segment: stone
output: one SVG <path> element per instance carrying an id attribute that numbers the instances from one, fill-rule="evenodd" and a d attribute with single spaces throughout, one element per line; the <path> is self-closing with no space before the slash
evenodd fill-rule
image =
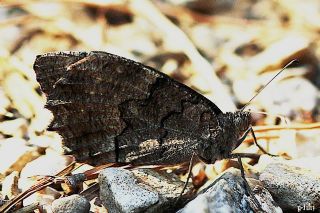
<path id="1" fill-rule="evenodd" d="M 243 180 L 238 169 L 230 168 L 211 184 L 208 188 L 204 190 L 193 200 L 188 203 L 183 209 L 179 210 L 179 213 L 189 213 L 193 212 L 204 213 L 209 213 L 213 212 L 217 213 L 232 212 L 240 213 L 245 212 L 254 212 L 250 205 L 252 203 L 251 198 L 247 195 Z M 282 212 L 282 210 L 274 204 L 274 202 L 270 194 L 260 184 L 259 186 L 260 190 L 256 190 L 251 184 L 251 186 L 256 197 L 264 211 L 265 212 Z M 251 183 L 258 184 L 254 181 L 251 181 Z"/>
<path id="2" fill-rule="evenodd" d="M 316 173 L 312 172 L 309 170 L 298 167 L 291 166 L 286 164 L 277 162 L 269 164 L 262 172 L 259 177 L 259 179 L 272 195 L 275 200 L 280 206 L 282 208 L 286 210 L 298 210 L 299 207 L 308 206 L 314 207 L 314 209 L 320 208 L 320 176 Z"/>
<path id="3" fill-rule="evenodd" d="M 125 212 L 137 212 L 145 210 L 149 206 L 153 205 L 159 201 L 159 195 L 143 186 L 137 184 L 134 175 L 129 171 L 122 169 L 112 169 L 114 168 L 103 171 L 99 176 L 100 190 L 100 198 L 104 205 L 110 212 L 118 212 L 116 211 Z"/>
<path id="4" fill-rule="evenodd" d="M 177 178 L 174 174 L 163 174 L 150 169 L 137 169 L 130 171 L 120 168 L 108 168 L 100 172 L 99 178 L 100 190 L 100 199 L 102 203 L 111 213 L 116 212 L 166 212 L 175 210 L 175 202 L 181 193 L 184 183 Z M 186 191 L 181 198 L 181 201 L 185 201 L 189 194 L 190 187 L 187 187 Z"/>
<path id="5" fill-rule="evenodd" d="M 66 197 L 55 200 L 52 204 L 52 211 L 55 213 L 88 213 L 90 209 L 90 204 L 88 200 L 82 196 L 78 195 L 73 195 Z"/>
<path id="6" fill-rule="evenodd" d="M 261 205 L 261 206 L 265 213 L 280 213 L 284 212 L 282 210 L 274 200 L 271 194 L 263 185 L 261 181 L 252 178 L 248 178 L 248 182 L 253 191 L 254 195 Z"/>

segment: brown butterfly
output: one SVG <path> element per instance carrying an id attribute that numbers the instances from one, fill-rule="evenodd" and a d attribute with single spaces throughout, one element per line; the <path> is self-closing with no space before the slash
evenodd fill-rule
<path id="1" fill-rule="evenodd" d="M 216 105 L 200 94 L 188 87 L 172 79 L 168 76 L 152 68 L 125 58 L 104 52 L 59 52 L 37 56 L 34 67 L 39 82 L 43 91 L 47 96 L 47 102 L 46 107 L 53 112 L 54 118 L 48 129 L 56 131 L 63 137 L 63 142 L 67 153 L 73 154 L 79 162 L 85 162 L 96 165 L 113 162 L 130 163 L 134 165 L 149 164 L 173 164 L 189 161 L 194 152 L 205 163 L 214 163 L 216 160 L 233 157 L 232 151 L 238 147 L 252 129 L 250 123 L 250 113 L 242 111 L 223 113 Z"/>

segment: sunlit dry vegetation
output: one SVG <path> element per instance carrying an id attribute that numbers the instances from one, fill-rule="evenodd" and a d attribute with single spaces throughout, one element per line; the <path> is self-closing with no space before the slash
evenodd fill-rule
<path id="1" fill-rule="evenodd" d="M 261 1 L 246 0 L 242 1 L 210 1 L 198 0 L 190 1 L 160 0 L 150 1 L 146 0 L 116 1 L 80 0 L 38 1 L 24 0 L 26 1 L 2 1 L 0 11 L 0 196 L 0 205 L 15 197 L 32 186 L 43 176 L 56 175 L 74 161 L 73 157 L 64 155 L 60 135 L 46 130 L 53 116 L 44 107 L 46 101 L 37 81 L 32 67 L 36 56 L 43 53 L 61 51 L 85 51 L 100 50 L 123 56 L 143 63 L 159 70 L 194 89 L 208 98 L 224 111 L 234 111 L 244 106 L 257 92 L 263 86 L 287 64 L 294 59 L 298 60 L 274 80 L 247 107 L 255 116 L 253 123 L 257 138 L 260 144 L 271 153 L 279 155 L 281 159 L 291 159 L 290 164 L 311 170 L 320 175 L 320 109 L 319 105 L 320 69 L 320 11 L 320 2 L 316 0 L 302 1 L 295 0 Z M 197 189 L 206 186 L 227 168 L 239 166 L 232 160 L 222 160 L 211 166 L 198 162 L 193 169 L 193 182 Z M 15 209 L 32 204 L 34 209 L 42 207 L 42 211 L 65 192 L 61 189 L 47 187 L 32 195 L 17 203 Z M 259 161 L 244 160 L 248 175 L 260 170 L 271 159 L 263 154 Z M 253 139 L 250 135 L 236 151 L 262 154 L 253 143 Z M 97 201 L 95 205 L 91 205 L 91 210 L 98 212 L 106 212 Z M 88 170 L 94 167 L 76 163 L 79 172 Z M 187 170 L 185 165 L 181 171 L 177 170 L 182 180 L 187 178 L 181 174 Z M 91 198 L 93 204 L 97 196 Z M 93 173 L 100 169 L 96 167 Z M 86 182 L 84 189 L 89 186 Z"/>

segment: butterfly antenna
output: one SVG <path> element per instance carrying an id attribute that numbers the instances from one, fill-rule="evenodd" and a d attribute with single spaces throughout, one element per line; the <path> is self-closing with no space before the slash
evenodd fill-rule
<path id="1" fill-rule="evenodd" d="M 262 91 L 265 88 L 279 75 L 287 68 L 291 65 L 296 62 L 297 62 L 299 61 L 295 59 L 291 61 L 283 68 L 270 80 L 261 88 L 258 91 L 246 104 L 242 107 L 240 111 L 242 111 L 250 104 L 252 100 L 258 96 Z"/>

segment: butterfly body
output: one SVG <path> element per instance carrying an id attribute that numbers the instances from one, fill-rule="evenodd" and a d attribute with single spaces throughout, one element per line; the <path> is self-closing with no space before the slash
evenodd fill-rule
<path id="1" fill-rule="evenodd" d="M 64 52 L 60 53 L 50 53 L 38 56 L 33 66 L 42 89 L 47 96 L 47 102 L 46 107 L 53 112 L 54 118 L 48 129 L 57 131 L 62 137 L 67 152 L 74 155 L 81 162 L 86 162 L 97 165 L 112 162 L 139 164 L 174 164 L 188 161 L 194 153 L 207 163 L 212 163 L 218 159 L 227 158 L 230 154 L 239 144 L 239 139 L 250 126 L 250 114 L 242 111 L 223 113 L 218 107 L 203 96 L 186 86 L 151 68 L 130 60 L 104 52 Z"/>

